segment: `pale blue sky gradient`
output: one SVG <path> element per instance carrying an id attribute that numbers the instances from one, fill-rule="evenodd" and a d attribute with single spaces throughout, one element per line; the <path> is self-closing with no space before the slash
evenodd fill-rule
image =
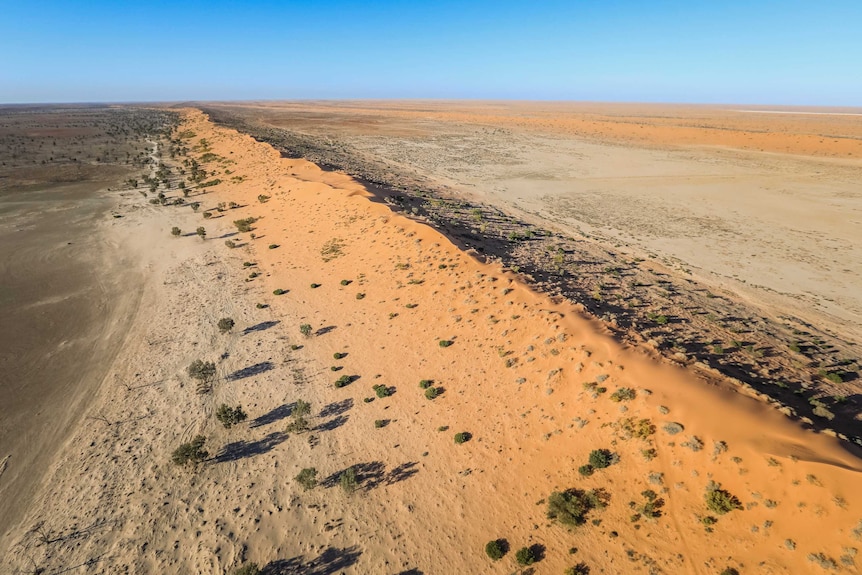
<path id="1" fill-rule="evenodd" d="M 0 1 L 0 102 L 157 101 L 324 98 L 452 98 L 577 100 L 862 106 L 862 0 L 775 0 L 723 1 L 631 0 L 506 2 L 310 1 L 104 2 Z"/>

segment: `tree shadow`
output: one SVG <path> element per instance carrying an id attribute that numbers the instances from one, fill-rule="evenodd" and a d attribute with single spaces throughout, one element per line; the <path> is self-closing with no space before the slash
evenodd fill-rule
<path id="1" fill-rule="evenodd" d="M 410 478 L 418 472 L 417 462 L 406 462 L 394 468 L 387 473 L 385 464 L 380 461 L 358 463 L 338 471 L 323 479 L 319 484 L 325 488 L 331 488 L 339 485 L 339 477 L 351 467 L 355 474 L 356 482 L 360 489 L 371 490 L 383 485 L 391 485 Z"/>
<path id="2" fill-rule="evenodd" d="M 247 442 L 248 441 L 239 441 L 227 444 L 221 449 L 214 459 L 218 463 L 233 461 L 248 457 L 250 457 L 268 452 L 281 443 L 287 438 L 287 434 L 280 432 L 274 432 L 259 440 Z"/>
<path id="3" fill-rule="evenodd" d="M 315 336 L 321 336 L 326 334 L 336 329 L 338 327 L 336 326 L 327 326 L 319 329 L 315 332 Z"/>
<path id="4" fill-rule="evenodd" d="M 416 568 L 412 568 L 398 573 L 395 575 L 424 575 L 424 572 Z"/>
<path id="5" fill-rule="evenodd" d="M 255 324 L 257 325 L 250 326 L 244 329 L 243 332 L 244 335 L 249 333 L 267 330 L 268 329 L 280 323 L 280 321 L 276 320 L 272 320 Z"/>
<path id="6" fill-rule="evenodd" d="M 331 403 L 323 407 L 319 414 L 322 418 L 338 416 L 343 414 L 350 410 L 353 406 L 354 402 L 352 398 L 348 398 L 343 400 Z"/>
<path id="7" fill-rule="evenodd" d="M 270 424 L 286 418 L 290 416 L 295 405 L 295 403 L 283 404 L 251 421 L 249 427 L 254 428 Z"/>
<path id="8" fill-rule="evenodd" d="M 533 555 L 535 561 L 538 562 L 542 561 L 545 558 L 546 548 L 543 544 L 536 543 L 529 547 Z"/>
<path id="9" fill-rule="evenodd" d="M 329 547 L 316 558 L 306 563 L 302 555 L 286 560 L 275 560 L 264 566 L 261 572 L 264 575 L 332 575 L 356 564 L 361 553 L 357 545 L 345 548 Z"/>
<path id="10" fill-rule="evenodd" d="M 235 232 L 230 232 L 222 234 L 222 235 L 215 238 L 213 239 L 223 239 L 233 237 L 238 235 L 238 232 L 233 231 Z"/>
<path id="11" fill-rule="evenodd" d="M 227 379 L 233 381 L 258 375 L 267 371 L 274 369 L 273 363 L 269 361 L 261 362 L 236 371 L 233 373 L 227 376 Z"/>
<path id="12" fill-rule="evenodd" d="M 314 431 L 331 431 L 336 429 L 340 427 L 346 423 L 349 417 L 350 416 L 345 415 L 341 415 L 329 420 L 321 423 L 317 425 L 314 429 Z"/>

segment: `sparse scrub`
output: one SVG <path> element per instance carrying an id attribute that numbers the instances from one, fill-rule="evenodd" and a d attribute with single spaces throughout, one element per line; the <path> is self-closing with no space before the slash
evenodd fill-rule
<path id="1" fill-rule="evenodd" d="M 575 489 L 571 489 L 564 492 L 553 492 L 548 499 L 547 517 L 569 527 L 575 527 L 585 524 L 590 511 L 594 509 L 600 509 L 605 507 L 609 501 L 609 495 L 603 490 L 592 490 L 586 491 Z"/>
<path id="2" fill-rule="evenodd" d="M 318 481 L 317 476 L 318 472 L 314 467 L 302 469 L 295 479 L 306 491 L 310 490 L 317 486 Z"/>
<path id="3" fill-rule="evenodd" d="M 224 334 L 230 332 L 234 328 L 235 324 L 234 320 L 231 318 L 222 318 L 218 321 L 217 326 L 221 333 Z"/>
<path id="4" fill-rule="evenodd" d="M 205 460 L 209 454 L 203 447 L 206 439 L 203 435 L 198 435 L 190 442 L 182 444 L 173 451 L 172 456 L 172 463 L 179 465 L 184 465 L 188 463 L 198 463 Z"/>
<path id="5" fill-rule="evenodd" d="M 717 484 L 710 482 L 706 489 L 705 498 L 706 504 L 709 510 L 719 515 L 723 515 L 735 510 L 741 510 L 743 507 L 739 500 L 727 491 L 723 489 Z"/>
<path id="6" fill-rule="evenodd" d="M 238 404 L 234 409 L 225 404 L 221 404 L 216 412 L 216 418 L 222 423 L 225 428 L 229 428 L 247 419 L 247 415 Z"/>
<path id="7" fill-rule="evenodd" d="M 468 432 L 460 432 L 455 434 L 454 439 L 455 444 L 462 444 L 470 440 L 473 436 Z"/>
<path id="8" fill-rule="evenodd" d="M 636 396 L 635 390 L 630 388 L 623 387 L 616 390 L 610 397 L 611 401 L 616 402 L 620 402 L 633 400 Z"/>

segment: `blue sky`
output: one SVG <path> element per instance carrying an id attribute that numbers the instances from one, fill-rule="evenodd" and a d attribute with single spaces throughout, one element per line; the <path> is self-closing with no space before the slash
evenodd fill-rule
<path id="1" fill-rule="evenodd" d="M 149 101 L 317 98 L 462 98 L 829 105 L 862 106 L 862 0 L 723 0 L 480 1 L 222 1 L 169 2 L 0 0 L 0 102 Z"/>

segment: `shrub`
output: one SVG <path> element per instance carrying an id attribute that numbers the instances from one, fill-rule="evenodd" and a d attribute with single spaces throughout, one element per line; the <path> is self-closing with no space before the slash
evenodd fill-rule
<path id="1" fill-rule="evenodd" d="M 377 428 L 382 428 L 389 424 L 389 420 L 375 420 L 374 424 L 376 429 Z"/>
<path id="2" fill-rule="evenodd" d="M 235 321 L 231 318 L 222 318 L 218 321 L 217 326 L 221 333 L 223 334 L 231 331 L 235 325 Z"/>
<path id="3" fill-rule="evenodd" d="M 335 387 L 337 388 L 341 388 L 351 383 L 353 379 L 349 376 L 345 375 L 339 378 L 335 383 Z"/>
<path id="4" fill-rule="evenodd" d="M 590 575 L 590 568 L 584 563 L 582 562 L 574 566 L 568 568 L 564 571 L 564 575 Z"/>
<path id="5" fill-rule="evenodd" d="M 279 288 L 273 291 L 274 296 L 275 295 L 282 295 L 287 292 L 283 289 Z"/>
<path id="6" fill-rule="evenodd" d="M 175 237 L 181 236 L 182 232 L 180 228 L 175 226 L 171 230 L 171 234 Z"/>
<path id="7" fill-rule="evenodd" d="M 242 410 L 241 406 L 239 406 L 232 408 L 225 404 L 219 406 L 216 412 L 216 418 L 223 424 L 225 428 L 230 428 L 234 425 L 239 423 L 247 419 L 247 414 Z"/>
<path id="8" fill-rule="evenodd" d="M 593 466 L 589 464 L 586 464 L 579 467 L 578 470 L 581 475 L 587 477 L 587 476 L 591 476 L 594 472 L 595 470 Z"/>
<path id="9" fill-rule="evenodd" d="M 455 434 L 454 439 L 455 444 L 462 444 L 470 440 L 473 436 L 468 432 L 460 432 Z"/>
<path id="10" fill-rule="evenodd" d="M 275 249 L 279 247 L 279 245 L 277 244 L 271 244 L 267 247 L 270 249 Z"/>
<path id="11" fill-rule="evenodd" d="M 432 400 L 436 398 L 439 394 L 439 393 L 437 389 L 438 388 L 430 387 L 425 390 L 425 394 L 424 394 L 427 399 Z"/>
<path id="12" fill-rule="evenodd" d="M 519 565 L 527 566 L 533 564 L 536 560 L 535 554 L 531 547 L 522 547 L 516 552 L 515 556 L 516 560 Z"/>
<path id="13" fill-rule="evenodd" d="M 244 219 L 236 220 L 233 222 L 239 232 L 250 232 L 252 229 L 252 224 L 257 221 L 256 218 L 250 217 Z"/>
<path id="14" fill-rule="evenodd" d="M 508 545 L 504 539 L 497 539 L 488 542 L 485 546 L 485 552 L 488 557 L 493 560 L 496 561 L 502 558 L 507 551 Z"/>
<path id="15" fill-rule="evenodd" d="M 439 340 L 438 344 L 441 348 L 445 348 L 451 346 L 454 342 L 450 340 Z"/>
<path id="16" fill-rule="evenodd" d="M 311 284 L 310 285 L 311 289 L 315 289 L 321 286 L 321 284 L 317 283 L 313 283 Z"/>
<path id="17" fill-rule="evenodd" d="M 553 492 L 548 499 L 547 517 L 567 526 L 576 527 L 585 523 L 589 512 L 598 508 L 603 508 L 607 505 L 609 498 L 608 494 L 602 490 L 592 490 L 586 491 L 575 489 L 571 489 L 563 492 Z"/>
<path id="18" fill-rule="evenodd" d="M 419 384 L 420 388 L 424 389 L 428 389 L 433 384 L 433 380 L 432 380 L 425 379 L 421 380 Z"/>
<path id="19" fill-rule="evenodd" d="M 310 337 L 310 336 L 312 332 L 312 326 L 309 324 L 301 324 L 300 329 L 301 334 L 306 337 Z"/>
<path id="20" fill-rule="evenodd" d="M 263 194 L 259 194 L 257 198 L 260 203 L 264 203 L 270 199 L 270 196 L 265 195 Z"/>
<path id="21" fill-rule="evenodd" d="M 615 402 L 629 401 L 635 398 L 636 394 L 635 390 L 629 388 L 624 387 L 617 389 L 612 395 L 611 393 L 610 399 Z"/>
<path id="22" fill-rule="evenodd" d="M 229 240 L 225 240 L 225 246 L 231 249 L 235 248 L 236 247 L 236 243 L 234 241 L 227 239 Z"/>
<path id="23" fill-rule="evenodd" d="M 709 510 L 719 515 L 725 514 L 735 510 L 742 510 L 742 505 L 738 499 L 727 491 L 720 488 L 720 486 L 712 482 L 706 488 L 705 498 L 706 504 Z"/>
<path id="24" fill-rule="evenodd" d="M 596 469 L 601 469 L 609 467 L 614 461 L 613 453 L 606 449 L 598 449 L 592 451 L 589 456 L 589 462 L 592 467 Z"/>
<path id="25" fill-rule="evenodd" d="M 355 469 L 351 467 L 341 473 L 339 477 L 339 484 L 344 491 L 349 494 L 353 493 L 357 487 L 357 479 Z"/>
<path id="26" fill-rule="evenodd" d="M 205 362 L 199 359 L 197 359 L 190 364 L 187 369 L 187 372 L 189 376 L 205 385 L 211 383 L 215 377 L 216 373 L 216 365 L 212 362 Z"/>
<path id="27" fill-rule="evenodd" d="M 728 567 L 721 572 L 720 575 L 739 575 L 739 571 L 738 570 L 734 568 Z"/>
<path id="28" fill-rule="evenodd" d="M 194 212 L 197 212 L 200 206 L 200 203 L 198 202 L 194 202 L 190 204 L 190 205 Z"/>
<path id="29" fill-rule="evenodd" d="M 201 226 L 197 228 L 196 233 L 201 239 L 205 239 L 206 237 L 206 232 L 205 228 Z"/>
<path id="30" fill-rule="evenodd" d="M 257 309 L 265 309 L 263 308 L 269 307 L 265 304 L 261 303 L 257 303 L 256 306 Z"/>
<path id="31" fill-rule="evenodd" d="M 366 295 L 367 294 L 363 293 L 357 293 L 356 295 L 356 299 L 359 300 L 365 299 Z"/>
<path id="32" fill-rule="evenodd" d="M 206 219 L 210 219 L 212 216 L 211 212 L 207 211 L 203 212 L 203 218 Z"/>
<path id="33" fill-rule="evenodd" d="M 391 392 L 387 386 L 380 384 L 372 386 L 378 398 L 384 398 L 390 396 Z"/>
<path id="34" fill-rule="evenodd" d="M 347 353 L 337 352 L 333 354 L 333 358 L 336 360 L 339 360 L 347 356 Z"/>
<path id="35" fill-rule="evenodd" d="M 317 486 L 317 475 L 318 473 L 316 468 L 306 468 L 302 469 L 295 479 L 306 491 L 310 490 Z"/>
<path id="36" fill-rule="evenodd" d="M 203 447 L 206 439 L 203 435 L 198 435 L 190 442 L 182 444 L 173 451 L 172 456 L 173 463 L 179 465 L 184 465 L 190 462 L 195 463 L 201 462 L 207 458 L 209 454 Z"/>
<path id="37" fill-rule="evenodd" d="M 349 285 L 351 282 L 352 284 L 351 280 L 346 279 L 342 279 L 344 280 L 341 280 L 340 285 L 345 286 Z"/>
<path id="38" fill-rule="evenodd" d="M 261 575 L 262 573 L 261 569 L 259 568 L 257 564 L 252 562 L 253 563 L 248 563 L 237 569 L 233 571 L 233 575 Z"/>
<path id="39" fill-rule="evenodd" d="M 670 422 L 662 426 L 665 432 L 671 435 L 675 435 L 682 432 L 684 430 L 684 426 L 682 424 L 675 422 Z"/>

